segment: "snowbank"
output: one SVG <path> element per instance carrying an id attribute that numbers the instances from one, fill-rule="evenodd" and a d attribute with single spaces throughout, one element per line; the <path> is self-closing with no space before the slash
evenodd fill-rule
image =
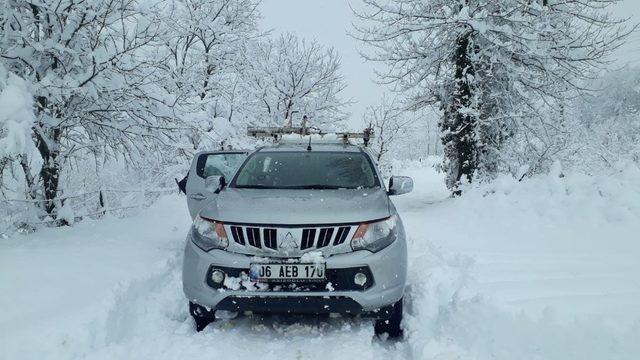
<path id="1" fill-rule="evenodd" d="M 134 302 L 130 298 L 152 296 L 151 287 L 168 283 L 177 270 L 186 228 L 191 224 L 182 198 L 170 197 L 161 200 L 142 215 L 127 219 L 107 218 L 99 221 L 87 220 L 70 227 L 45 229 L 27 236 L 15 234 L 8 239 L 0 239 L 0 314 L 0 359 L 63 359 L 78 358 L 95 348 L 111 342 L 130 326 L 129 320 L 135 324 L 135 317 L 128 318 Z M 182 289 L 176 287 L 176 295 Z"/>
<path id="2" fill-rule="evenodd" d="M 511 177 L 502 177 L 494 183 L 468 189 L 463 197 L 451 199 L 431 168 L 408 169 L 403 175 L 413 175 L 416 181 L 413 197 L 398 198 L 396 202 L 411 236 L 413 297 L 412 314 L 406 322 L 411 331 L 413 353 L 417 358 L 535 359 L 631 359 L 640 357 L 640 346 L 635 339 L 640 338 L 640 244 L 637 235 L 640 231 L 640 173 L 636 167 L 621 167 L 616 173 L 593 176 L 555 173 L 519 182 Z"/>

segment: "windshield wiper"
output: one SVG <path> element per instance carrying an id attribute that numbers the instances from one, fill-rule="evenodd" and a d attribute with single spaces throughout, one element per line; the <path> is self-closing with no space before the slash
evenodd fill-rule
<path id="1" fill-rule="evenodd" d="M 318 184 L 312 184 L 310 185 L 306 185 L 288 186 L 284 188 L 289 189 L 308 189 L 319 190 L 330 189 L 328 190 L 337 189 L 345 189 L 345 187 L 341 186 L 332 185 Z"/>
<path id="2" fill-rule="evenodd" d="M 319 184 L 303 185 L 283 186 L 271 186 L 256 184 L 250 185 L 236 185 L 235 188 L 246 189 L 272 189 L 281 190 L 300 189 L 323 190 L 348 189 L 353 189 L 342 186 L 331 185 Z"/>
<path id="3" fill-rule="evenodd" d="M 254 184 L 252 185 L 236 185 L 235 188 L 246 189 L 278 189 L 278 187 L 269 186 L 265 185 Z"/>

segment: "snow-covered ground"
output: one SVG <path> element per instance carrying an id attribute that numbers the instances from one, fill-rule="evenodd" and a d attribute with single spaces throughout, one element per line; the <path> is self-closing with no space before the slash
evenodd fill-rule
<path id="1" fill-rule="evenodd" d="M 640 359 L 640 209 L 640 170 L 627 169 L 614 176 L 589 177 L 577 175 L 543 177 L 519 183 L 506 178 L 454 200 L 448 197 L 439 174 L 429 167 L 415 167 L 400 173 L 415 177 L 415 192 L 395 199 L 410 238 L 410 285 L 405 317 L 406 340 L 392 343 L 374 340 L 371 321 L 338 319 L 242 318 L 217 322 L 201 333 L 195 333 L 181 289 L 180 266 L 184 236 L 190 224 L 184 197 L 167 196 L 134 218 L 82 222 L 67 228 L 45 230 L 31 235 L 0 239 L 0 359 L 243 359 L 247 358 L 282 359 L 390 359 Z"/>

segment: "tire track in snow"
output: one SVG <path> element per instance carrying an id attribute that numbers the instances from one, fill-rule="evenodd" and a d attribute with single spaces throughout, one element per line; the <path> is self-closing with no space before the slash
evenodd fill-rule
<path id="1" fill-rule="evenodd" d="M 177 276 L 181 267 L 181 252 L 173 251 L 170 258 L 166 262 L 161 271 L 145 279 L 135 280 L 117 290 L 115 300 L 108 310 L 105 325 L 105 345 L 117 344 L 143 333 L 149 333 L 159 326 L 167 325 L 157 320 L 170 320 L 174 322 L 184 322 L 187 314 L 180 314 L 175 312 L 176 300 L 166 296 L 167 291 L 181 294 L 180 281 Z"/>
<path id="2" fill-rule="evenodd" d="M 243 316 L 230 320 L 218 320 L 201 333 L 194 332 L 193 323 L 187 311 L 187 301 L 182 294 L 181 283 L 181 251 L 173 251 L 162 271 L 144 279 L 133 281 L 118 288 L 114 300 L 106 311 L 105 322 L 96 324 L 95 332 L 104 332 L 104 341 L 89 352 L 86 358 L 95 359 L 126 358 L 175 358 L 167 355 L 174 354 L 180 358 L 188 357 L 192 359 L 207 358 L 217 355 L 232 359 L 241 359 L 259 356 L 266 359 L 296 358 L 302 359 L 351 358 L 357 354 L 368 359 L 411 359 L 410 348 L 405 342 L 387 342 L 374 339 L 372 320 L 339 318 L 333 319 L 319 319 L 314 317 L 266 316 Z M 226 344 L 222 349 L 215 344 Z"/>

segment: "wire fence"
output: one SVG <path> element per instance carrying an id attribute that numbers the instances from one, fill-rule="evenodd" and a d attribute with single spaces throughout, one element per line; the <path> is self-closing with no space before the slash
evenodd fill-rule
<path id="1" fill-rule="evenodd" d="M 161 188 L 119 189 L 105 188 L 68 195 L 61 196 L 53 200 L 56 205 L 56 212 L 49 214 L 43 210 L 45 199 L 0 199 L 0 234 L 13 230 L 22 231 L 30 231 L 42 226 L 58 225 L 62 222 L 69 224 L 88 218 L 98 218 L 106 215 L 125 216 L 152 204 L 160 196 L 178 192 L 175 187 Z"/>

